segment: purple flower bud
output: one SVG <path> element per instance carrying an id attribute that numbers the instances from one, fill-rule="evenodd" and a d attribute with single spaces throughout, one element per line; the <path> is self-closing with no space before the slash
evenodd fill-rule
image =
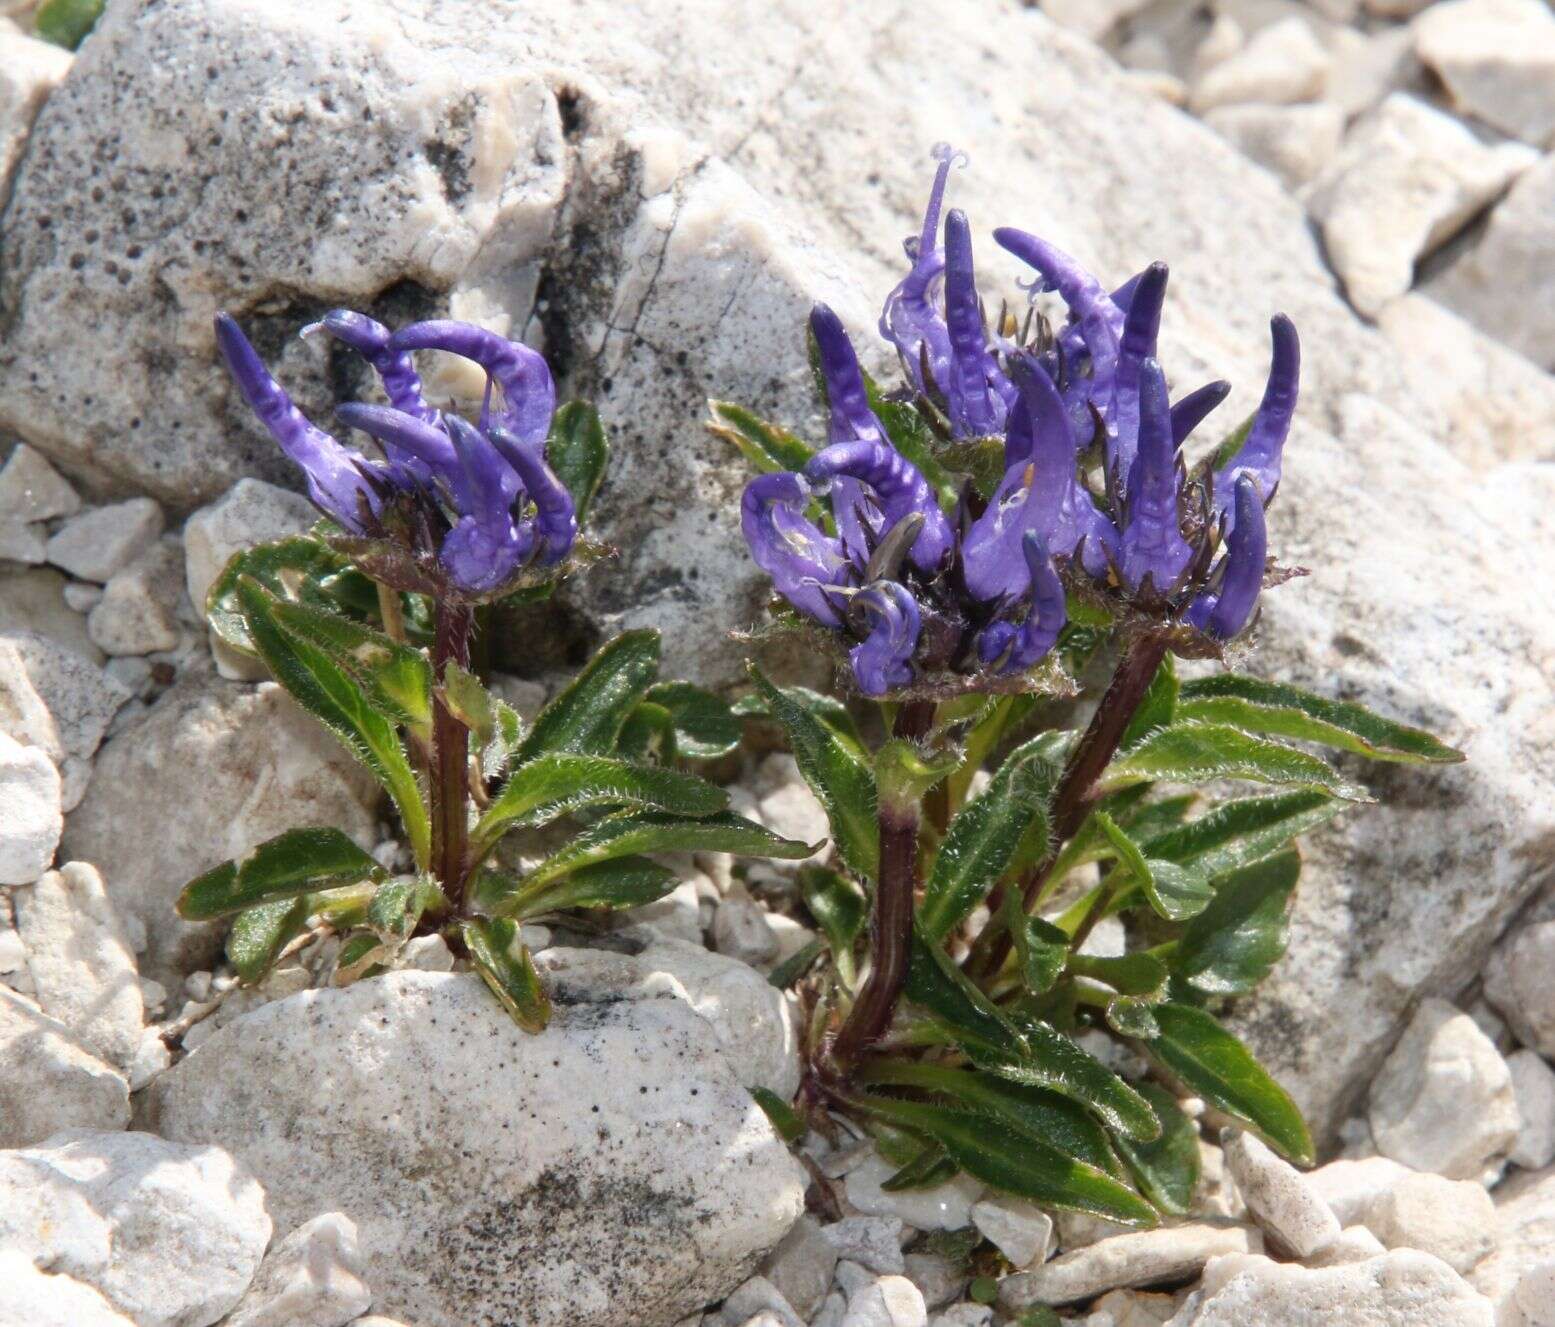
<path id="1" fill-rule="evenodd" d="M 1178 449 L 1192 432 L 1229 394 L 1231 385 L 1228 381 L 1220 380 L 1205 385 L 1191 392 L 1173 405 L 1171 409 L 1172 433 L 1174 444 Z"/>
<path id="2" fill-rule="evenodd" d="M 1231 522 L 1240 519 L 1240 499 L 1233 503 L 1239 477 L 1250 474 L 1256 481 L 1265 503 L 1272 501 L 1281 477 L 1282 450 L 1294 415 L 1299 390 L 1300 364 L 1299 337 L 1291 320 L 1281 313 L 1270 321 L 1273 347 L 1270 373 L 1262 399 L 1241 451 L 1213 475 L 1217 510 Z"/>
<path id="3" fill-rule="evenodd" d="M 862 372 L 854 349 L 844 327 L 834 312 L 824 302 L 813 305 L 810 317 L 810 326 L 818 348 L 820 371 L 826 385 L 830 410 L 829 441 L 835 444 L 854 441 L 885 442 L 885 431 L 870 407 Z"/>
<path id="4" fill-rule="evenodd" d="M 885 442 L 860 441 L 830 446 L 810 458 L 803 477 L 820 492 L 825 492 L 838 476 L 857 480 L 871 492 L 883 516 L 883 528 L 887 531 L 917 512 L 925 521 L 909 555 L 914 566 L 926 575 L 934 575 L 941 569 L 953 548 L 953 535 L 931 488 L 917 469 Z"/>
<path id="5" fill-rule="evenodd" d="M 1121 543 L 1119 572 L 1128 588 L 1135 591 L 1148 579 L 1154 592 L 1164 593 L 1174 589 L 1193 558 L 1193 550 L 1181 533 L 1178 498 L 1179 476 L 1164 373 L 1156 359 L 1146 358 L 1140 368 L 1140 422 L 1137 454 L 1131 467 L 1124 496 L 1126 514 Z"/>
<path id="6" fill-rule="evenodd" d="M 754 561 L 771 577 L 775 589 L 798 610 L 824 626 L 841 627 L 842 619 L 825 588 L 843 583 L 849 567 L 838 541 L 824 534 L 803 515 L 812 493 L 803 476 L 785 471 L 759 475 L 745 487 L 741 505 L 742 533 Z"/>
<path id="7" fill-rule="evenodd" d="M 940 384 L 947 398 L 951 423 L 958 436 L 986 436 L 999 432 L 1016 392 L 988 350 L 980 301 L 976 287 L 969 225 L 963 212 L 955 208 L 948 213 L 945 223 L 945 303 L 951 350 L 949 380 Z"/>
<path id="8" fill-rule="evenodd" d="M 864 695 L 877 696 L 911 683 L 914 675 L 912 660 L 921 630 L 921 614 L 916 600 L 905 587 L 895 582 L 881 580 L 859 593 L 853 598 L 853 608 L 864 615 L 870 628 L 866 639 L 848 652 L 857 686 Z"/>
<path id="9" fill-rule="evenodd" d="M 1267 555 L 1267 538 L 1263 501 L 1253 476 L 1244 473 L 1237 480 L 1235 490 L 1235 519 L 1227 540 L 1227 550 L 1217 570 L 1220 580 L 1219 591 L 1205 589 L 1193 602 L 1185 616 L 1189 623 L 1217 639 L 1227 640 L 1242 631 L 1251 617 L 1262 587 Z"/>
<path id="10" fill-rule="evenodd" d="M 503 585 L 525 561 L 533 545 L 532 531 L 520 531 L 514 524 L 510 503 L 519 486 L 516 474 L 488 440 L 475 426 L 452 414 L 445 419 L 449 437 L 457 452 L 465 475 L 460 490 L 465 496 L 453 527 L 444 540 L 438 557 L 453 584 L 470 593 L 484 593 Z"/>
<path id="11" fill-rule="evenodd" d="M 305 338 L 317 330 L 323 330 L 361 354 L 379 375 L 392 407 L 425 423 L 438 423 L 438 412 L 424 400 L 420 378 L 409 353 L 390 349 L 391 334 L 387 327 L 365 315 L 347 308 L 329 311 L 319 322 L 301 329 Z"/>
<path id="12" fill-rule="evenodd" d="M 1115 433 L 1117 446 L 1113 461 L 1120 475 L 1128 475 L 1135 456 L 1140 426 L 1141 366 L 1146 359 L 1155 357 L 1161 316 L 1168 277 L 1168 266 L 1157 261 L 1138 277 L 1130 300 L 1119 345 L 1114 404 L 1114 427 L 1108 431 Z"/>
<path id="13" fill-rule="evenodd" d="M 351 533 L 363 533 L 363 509 L 375 516 L 380 506 L 371 465 L 306 419 L 262 362 L 231 316 L 219 312 L 215 320 L 216 340 L 237 388 L 288 457 L 303 470 L 309 496 L 317 507 Z"/>
<path id="14" fill-rule="evenodd" d="M 1033 666 L 1052 649 L 1067 620 L 1067 602 L 1065 592 L 1045 542 L 1037 532 L 1027 532 L 1022 539 L 1022 551 L 1028 574 L 1030 607 L 1025 621 L 1018 627 L 1006 621 L 996 621 L 980 632 L 977 643 L 979 657 L 985 665 L 997 666 L 1001 673 L 1023 672 Z"/>
<path id="15" fill-rule="evenodd" d="M 948 327 L 936 304 L 937 287 L 945 265 L 945 255 L 939 244 L 939 220 L 948 173 L 958 154 L 946 144 L 939 144 L 933 154 L 939 163 L 920 235 L 908 241 L 907 252 L 913 268 L 887 298 L 879 323 L 880 334 L 896 347 L 917 390 L 927 391 L 921 364 L 925 361 L 934 380 L 942 389 L 950 373 L 951 352 Z"/>
<path id="16" fill-rule="evenodd" d="M 555 407 L 555 386 L 545 360 L 532 349 L 471 324 L 447 320 L 432 320 L 408 325 L 394 334 L 389 345 L 394 352 L 421 349 L 441 350 L 466 358 L 481 366 L 502 389 L 505 407 L 495 415 L 495 421 L 530 443 L 544 444 Z"/>
<path id="17" fill-rule="evenodd" d="M 540 565 L 553 565 L 565 558 L 574 543 L 577 532 L 576 509 L 571 494 L 547 463 L 541 447 L 499 424 L 493 423 L 488 430 L 490 440 L 512 468 L 535 509 L 532 521 L 533 537 L 538 540 Z"/>

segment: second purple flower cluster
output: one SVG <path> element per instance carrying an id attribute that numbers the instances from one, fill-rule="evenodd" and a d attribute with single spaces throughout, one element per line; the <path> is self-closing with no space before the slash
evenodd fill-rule
<path id="1" fill-rule="evenodd" d="M 879 331 L 898 351 L 914 395 L 952 440 L 1001 438 L 1004 474 L 985 503 L 968 487 L 948 513 L 919 469 L 896 449 L 871 403 L 856 354 L 836 314 L 817 304 L 810 319 L 830 405 L 828 443 L 801 471 L 764 474 L 748 484 L 742 504 L 743 533 L 753 556 L 785 599 L 804 616 L 857 641 L 848 652 L 859 691 L 876 696 L 908 687 L 929 672 L 1006 675 L 1027 671 L 1052 649 L 1066 621 L 1065 577 L 1080 577 L 1161 622 L 1224 642 L 1247 627 L 1263 586 L 1268 555 L 1263 510 L 1274 495 L 1299 386 L 1299 344 L 1294 326 L 1283 314 L 1272 319 L 1273 363 L 1261 403 L 1234 455 L 1189 474 L 1180 454 L 1185 439 L 1230 391 L 1225 382 L 1210 383 L 1172 403 L 1156 351 L 1168 269 L 1157 263 L 1110 294 L 1074 260 L 1039 237 L 1007 227 L 994 231 L 995 241 L 1038 272 L 1037 291 L 1056 291 L 1071 319 L 1056 335 L 1039 319 L 1030 338 L 1003 314 L 990 334 L 976 285 L 968 220 L 958 209 L 939 217 L 953 153 L 937 148 L 940 161 L 922 231 L 906 245 L 912 269 L 886 300 Z"/>

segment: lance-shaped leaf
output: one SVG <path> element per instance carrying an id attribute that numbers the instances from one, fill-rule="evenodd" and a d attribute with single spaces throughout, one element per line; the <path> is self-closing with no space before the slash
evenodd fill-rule
<path id="1" fill-rule="evenodd" d="M 377 862 L 340 831 L 326 828 L 305 828 L 288 831 L 251 849 L 243 858 L 228 861 L 199 876 L 185 887 L 177 902 L 178 915 L 189 921 L 209 920 L 261 905 L 356 881 L 382 879 L 384 872 Z"/>
<path id="2" fill-rule="evenodd" d="M 1267 975 L 1285 951 L 1288 939 L 1288 904 L 1300 871 L 1300 856 L 1293 848 L 1218 878 L 1214 900 L 1188 927 L 1172 952 L 1170 965 L 1174 973 L 1195 989 L 1211 994 L 1241 994 L 1253 990 Z"/>
<path id="3" fill-rule="evenodd" d="M 310 899 L 306 894 L 294 897 L 277 899 L 241 912 L 234 922 L 226 944 L 226 954 L 242 982 L 251 985 L 264 977 L 285 947 L 306 931 L 311 913 Z"/>
<path id="4" fill-rule="evenodd" d="M 760 1086 L 747 1088 L 752 1097 L 767 1116 L 774 1129 L 785 1142 L 793 1143 L 802 1138 L 808 1130 L 803 1118 L 793 1109 L 791 1105 L 769 1089 Z"/>
<path id="5" fill-rule="evenodd" d="M 1048 804 L 1061 770 L 1056 756 L 1063 742 L 1062 734 L 1045 734 L 1019 747 L 1007 758 L 984 793 L 967 804 L 952 818 L 932 869 L 917 916 L 927 935 L 938 941 L 965 919 L 1005 872 L 1028 833 L 1045 842 L 1047 836 Z"/>
<path id="6" fill-rule="evenodd" d="M 673 871 L 645 857 L 630 855 L 580 868 L 536 892 L 514 892 L 522 900 L 510 914 L 520 919 L 574 907 L 612 909 L 626 908 L 652 903 L 672 892 L 678 884 L 678 878 Z M 493 911 L 506 915 L 508 911 L 499 901 Z"/>
<path id="7" fill-rule="evenodd" d="M 813 965 L 827 950 L 826 942 L 819 938 L 812 940 L 773 968 L 768 975 L 768 983 L 777 989 L 787 990 L 808 972 Z"/>
<path id="8" fill-rule="evenodd" d="M 508 916 L 524 908 L 550 883 L 584 867 L 640 853 L 678 851 L 713 851 L 796 860 L 812 855 L 817 846 L 786 839 L 756 823 L 725 812 L 694 821 L 663 813 L 646 812 L 623 814 L 603 820 L 576 836 L 567 846 L 543 860 L 524 876 L 517 893 L 501 909 Z"/>
<path id="9" fill-rule="evenodd" d="M 1451 763 L 1465 760 L 1463 753 L 1449 747 L 1424 730 L 1393 722 L 1359 705 L 1325 698 L 1289 685 L 1228 673 L 1191 681 L 1183 687 L 1179 715 L 1182 719 L 1231 725 L 1242 730 L 1302 740 L 1363 755 L 1374 760 L 1415 763 Z"/>
<path id="10" fill-rule="evenodd" d="M 892 738 L 879 748 L 874 763 L 879 805 L 884 813 L 917 822 L 920 803 L 924 795 L 954 769 L 957 762 L 953 751 L 926 756 L 912 741 Z"/>
<path id="11" fill-rule="evenodd" d="M 1070 957 L 1069 968 L 1075 974 L 1104 983 L 1120 993 L 1127 995 L 1152 995 L 1162 990 L 1167 981 L 1168 971 L 1164 963 L 1147 953 L 1138 952 L 1130 954 L 1107 956 L 1076 953 Z"/>
<path id="12" fill-rule="evenodd" d="M 532 1034 L 543 1031 L 551 1016 L 551 1007 L 528 949 L 520 941 L 518 924 L 508 918 L 477 920 L 462 922 L 461 930 L 473 966 L 516 1023 L 525 1031 Z"/>
<path id="13" fill-rule="evenodd" d="M 1180 921 L 1191 917 L 1203 910 L 1214 896 L 1213 886 L 1202 872 L 1171 861 L 1149 859 L 1130 835 L 1114 822 L 1106 812 L 1096 811 L 1092 817 L 1117 854 L 1118 869 L 1134 880 L 1144 892 L 1154 910 L 1166 920 Z"/>
<path id="14" fill-rule="evenodd" d="M 778 687 L 783 695 L 809 712 L 844 738 L 862 755 L 865 749 L 863 739 L 853 715 L 844 703 L 834 697 L 800 686 Z M 776 719 L 764 694 L 758 690 L 741 698 L 731 707 L 731 712 L 738 718 Z"/>
<path id="15" fill-rule="evenodd" d="M 1012 940 L 1012 947 L 1024 986 L 1032 994 L 1043 994 L 1054 985 L 1068 961 L 1071 935 L 1045 919 L 1026 915 L 1019 889 L 1006 889 L 1002 904 L 1002 917 Z"/>
<path id="16" fill-rule="evenodd" d="M 604 476 L 608 460 L 608 443 L 597 411 L 591 404 L 573 400 L 560 406 L 553 415 L 545 450 L 545 460 L 573 499 L 576 522 L 581 527 Z"/>
<path id="17" fill-rule="evenodd" d="M 518 759 L 521 764 L 546 753 L 559 752 L 606 755 L 612 753 L 622 726 L 657 677 L 660 658 L 659 633 L 645 629 L 624 632 L 601 648 L 576 678 L 543 709 L 520 747 Z"/>
<path id="18" fill-rule="evenodd" d="M 563 815 L 598 806 L 639 806 L 691 817 L 711 815 L 726 808 L 729 796 L 721 789 L 693 775 L 659 767 L 633 764 L 613 757 L 552 752 L 519 766 L 487 809 L 476 828 L 475 837 L 479 844 L 490 844 L 510 828 L 541 826 Z"/>
<path id="19" fill-rule="evenodd" d="M 449 711 L 469 729 L 478 747 L 483 748 L 489 744 L 496 734 L 499 703 L 474 673 L 451 660 L 444 668 L 440 694 Z"/>
<path id="20" fill-rule="evenodd" d="M 321 585 L 346 570 L 346 560 L 319 538 L 308 534 L 257 545 L 232 556 L 210 587 L 204 607 L 210 625 L 224 643 L 247 656 L 259 653 L 248 631 L 245 613 L 238 596 L 239 583 L 246 578 L 255 580 L 278 598 L 322 603 L 328 599 Z"/>
<path id="21" fill-rule="evenodd" d="M 647 700 L 667 710 L 673 723 L 677 751 L 682 757 L 701 760 L 715 759 L 732 753 L 738 746 L 742 736 L 739 722 L 726 701 L 710 692 L 687 682 L 657 683 L 648 690 Z"/>
<path id="22" fill-rule="evenodd" d="M 391 720 L 377 711 L 352 677 L 334 663 L 324 651 L 284 629 L 271 611 L 277 601 L 254 580 L 246 579 L 239 584 L 238 595 L 256 646 L 275 679 L 306 709 L 316 717 L 378 778 L 394 800 L 418 866 L 426 867 L 430 851 L 430 819 L 417 780 Z"/>
<path id="23" fill-rule="evenodd" d="M 1020 1058 L 1026 1053 L 1027 1047 L 1020 1031 L 996 1004 L 944 953 L 939 942 L 930 940 L 919 925 L 915 925 L 904 992 L 908 1000 L 930 1015 L 962 1048 L 994 1057 Z"/>
<path id="24" fill-rule="evenodd" d="M 827 868 L 812 865 L 801 868 L 798 875 L 798 884 L 806 905 L 821 928 L 844 984 L 852 988 L 855 976 L 854 948 L 868 918 L 868 902 L 858 885 L 846 877 Z"/>
<path id="25" fill-rule="evenodd" d="M 1322 760 L 1306 752 L 1244 732 L 1227 724 L 1178 723 L 1145 736 L 1130 750 L 1115 758 L 1097 783 L 1101 794 L 1142 782 L 1162 780 L 1198 785 L 1228 778 L 1317 789 L 1353 801 L 1373 800 L 1364 788 L 1350 782 Z"/>
<path id="26" fill-rule="evenodd" d="M 877 793 L 874 772 L 860 748 L 772 683 L 752 664 L 748 669 L 773 717 L 781 723 L 789 738 L 797 764 L 827 814 L 833 837 L 843 861 L 858 874 L 873 879 L 878 865 Z"/>
<path id="27" fill-rule="evenodd" d="M 506 773 L 521 744 L 523 733 L 522 719 L 514 708 L 500 698 L 492 698 L 492 735 L 479 755 L 482 777 L 489 781 L 495 781 Z"/>
<path id="28" fill-rule="evenodd" d="M 1176 1003 L 1162 1003 L 1153 1009 L 1161 1035 L 1143 1044 L 1148 1052 L 1195 1093 L 1223 1111 L 1245 1121 L 1286 1157 L 1304 1164 L 1314 1159 L 1312 1142 L 1304 1120 L 1291 1098 L 1269 1075 L 1242 1042 L 1224 1028 L 1207 1011 Z"/>
<path id="29" fill-rule="evenodd" d="M 870 1094 L 850 1097 L 847 1104 L 933 1139 L 965 1173 L 995 1188 L 1045 1205 L 1084 1212 L 1132 1225 L 1153 1225 L 1157 1217 L 1149 1204 L 1111 1175 L 1065 1154 L 1029 1134 L 982 1113 Z"/>
<path id="30" fill-rule="evenodd" d="M 1162 1127 L 1160 1138 L 1149 1142 L 1120 1139 L 1117 1145 L 1141 1189 L 1161 1211 L 1181 1216 L 1188 1212 L 1200 1176 L 1201 1158 L 1197 1126 L 1181 1109 L 1172 1095 L 1158 1084 L 1145 1082 L 1139 1088 L 1154 1109 Z"/>
<path id="31" fill-rule="evenodd" d="M 815 448 L 787 430 L 761 419 L 752 412 L 734 403 L 711 400 L 708 405 L 714 420 L 708 426 L 711 432 L 732 444 L 758 472 L 802 471 L 815 452 Z"/>
<path id="32" fill-rule="evenodd" d="M 1335 817 L 1344 810 L 1344 804 L 1319 791 L 1298 791 L 1223 802 L 1198 819 L 1165 831 L 1145 841 L 1142 848 L 1149 858 L 1192 866 L 1210 879 L 1275 854 L 1295 837 Z"/>
<path id="33" fill-rule="evenodd" d="M 903 1192 L 939 1185 L 954 1177 L 958 1169 L 939 1144 L 930 1143 L 923 1146 L 917 1155 L 880 1183 L 883 1192 Z"/>
<path id="34" fill-rule="evenodd" d="M 411 936 L 425 910 L 443 896 L 431 877 L 405 875 L 386 881 L 377 887 L 366 910 L 365 921 L 371 929 L 386 939 L 401 941 Z"/>

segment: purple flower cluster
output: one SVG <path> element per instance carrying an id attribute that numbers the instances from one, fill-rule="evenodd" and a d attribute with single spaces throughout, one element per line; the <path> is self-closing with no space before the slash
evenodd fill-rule
<path id="1" fill-rule="evenodd" d="M 413 553 L 434 560 L 438 579 L 455 592 L 481 596 L 500 591 L 528 568 L 558 564 L 568 555 L 577 534 L 573 499 L 546 462 L 545 448 L 555 403 L 554 383 L 543 359 L 537 352 L 470 324 L 441 320 L 414 323 L 394 333 L 361 313 L 336 309 L 303 333 L 322 330 L 361 354 L 381 378 L 389 406 L 348 403 L 336 408 L 339 420 L 376 440 L 384 458 L 377 461 L 348 448 L 306 419 L 268 370 L 232 318 L 222 313 L 216 319 L 216 339 L 237 387 L 284 451 L 302 469 L 311 501 L 349 534 L 368 538 L 399 537 Z M 476 362 L 487 373 L 487 390 L 478 425 L 427 403 L 411 355 L 416 350 L 442 350 Z M 493 408 L 492 384 L 501 390 L 500 408 Z"/>
<path id="2" fill-rule="evenodd" d="M 828 444 L 798 473 L 763 474 L 746 487 L 742 528 L 754 559 L 800 614 L 858 639 L 849 656 L 859 690 L 873 696 L 909 686 L 926 671 L 1003 675 L 1027 671 L 1052 648 L 1066 620 L 1064 570 L 1174 626 L 1193 628 L 1218 642 L 1239 634 L 1251 619 L 1264 581 L 1267 554 L 1264 509 L 1275 493 L 1299 384 L 1299 345 L 1294 327 L 1282 314 L 1272 321 L 1273 361 L 1264 397 L 1238 451 L 1218 468 L 1200 467 L 1190 476 L 1180 454 L 1184 440 L 1230 390 L 1215 382 L 1171 402 L 1156 351 L 1168 269 L 1158 262 L 1110 294 L 1074 260 L 1033 234 L 1003 227 L 995 241 L 1039 273 L 1033 292 L 1055 291 L 1070 311 L 1070 322 L 1054 335 L 1040 318 L 1030 339 L 1002 313 L 990 335 L 975 279 L 968 221 L 958 209 L 939 217 L 953 154 L 943 147 L 922 232 L 906 242 L 911 269 L 885 302 L 879 331 L 898 351 L 913 394 L 952 439 L 1000 438 L 1003 445 L 1003 477 L 985 504 L 968 487 L 949 518 L 922 473 L 896 449 L 871 405 L 854 350 L 833 311 L 817 304 L 810 319 L 830 403 Z M 1101 478 L 1093 491 L 1083 471 L 1099 443 Z M 834 534 L 812 515 L 820 500 L 827 501 Z"/>

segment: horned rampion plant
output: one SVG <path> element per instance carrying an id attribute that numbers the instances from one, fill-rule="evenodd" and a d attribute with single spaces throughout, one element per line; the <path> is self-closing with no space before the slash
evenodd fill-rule
<path id="1" fill-rule="evenodd" d="M 1001 307 L 990 323 L 975 283 L 968 218 L 941 207 L 953 154 L 941 148 L 923 231 L 906 243 L 911 269 L 885 302 L 879 332 L 898 351 L 905 385 L 886 392 L 865 374 L 836 315 L 817 305 L 810 319 L 810 350 L 829 435 L 821 448 L 730 403 L 713 402 L 713 426 L 758 468 L 741 504 L 745 541 L 778 590 L 774 627 L 808 632 L 835 652 L 848 693 L 879 705 L 883 738 L 871 749 L 852 704 L 751 673 L 756 689 L 743 711 L 777 721 L 830 820 L 836 865 L 801 868 L 801 893 L 823 936 L 774 977 L 801 995 L 808 1066 L 796 1102 L 762 1101 L 789 1134 L 844 1118 L 872 1133 L 897 1170 L 886 1189 L 932 1185 L 958 1172 L 1040 1203 L 1140 1225 L 1187 1210 L 1200 1165 L 1195 1131 L 1166 1085 L 1187 1089 L 1300 1163 L 1313 1158 L 1300 1110 L 1215 1013 L 1226 998 L 1251 991 L 1282 955 L 1300 860 L 1292 841 L 1368 793 L 1311 747 L 1387 762 L 1450 762 L 1462 757 L 1430 736 L 1347 703 L 1214 666 L 1245 652 L 1262 591 L 1296 576 L 1269 558 L 1265 524 L 1298 394 L 1299 342 L 1289 318 L 1272 319 L 1272 368 L 1257 412 L 1197 460 L 1189 436 L 1229 391 L 1217 381 L 1172 400 L 1156 354 L 1168 269 L 1158 262 L 1110 293 L 1072 259 L 1032 233 L 1000 228 L 993 237 L 1068 308 L 1063 325 Z M 1181 681 L 1174 659 L 1202 661 Z"/>
<path id="2" fill-rule="evenodd" d="M 556 409 L 551 373 L 537 352 L 469 324 L 430 320 L 391 331 L 361 314 L 339 309 L 313 327 L 366 358 L 382 382 L 387 404 L 343 403 L 336 416 L 372 440 L 376 456 L 349 449 L 304 418 L 230 317 L 217 317 L 216 338 L 239 391 L 303 474 L 308 494 L 324 518 L 312 533 L 240 552 L 213 585 L 206 609 L 224 644 L 262 660 L 273 676 L 377 777 L 397 810 L 412 869 L 391 871 L 336 828 L 293 829 L 200 876 L 185 888 L 177 908 L 188 920 L 233 919 L 226 951 L 243 981 L 259 981 L 281 956 L 328 932 L 341 937 L 336 980 L 349 981 L 384 968 L 407 939 L 436 933 L 470 963 L 522 1028 L 543 1029 L 550 1005 L 519 928 L 525 920 L 570 909 L 613 909 L 651 902 L 675 886 L 675 875 L 645 853 L 696 849 L 802 858 L 814 850 L 726 812 L 727 794 L 684 766 L 731 752 L 740 739 L 739 723 L 720 699 L 689 684 L 658 681 L 659 639 L 652 631 L 630 630 L 608 643 L 528 726 L 481 682 L 471 657 L 477 622 L 496 605 L 545 597 L 562 575 L 601 551 L 578 539 L 578 525 L 602 479 L 608 449 L 597 414 L 579 402 Z M 485 373 L 485 398 L 475 422 L 427 403 L 412 354 L 433 351 L 461 357 Z M 496 864 L 504 835 L 546 827 L 544 855 L 512 872 Z"/>

